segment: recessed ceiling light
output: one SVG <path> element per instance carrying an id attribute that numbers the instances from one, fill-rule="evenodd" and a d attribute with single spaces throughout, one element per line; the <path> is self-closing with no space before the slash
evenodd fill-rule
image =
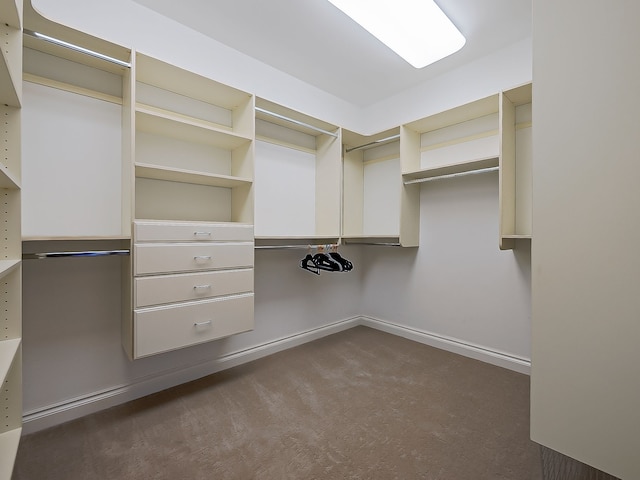
<path id="1" fill-rule="evenodd" d="M 335 6 L 346 14 L 416 68 L 422 68 L 458 51 L 465 44 L 466 39 L 433 0 L 328 0 Z"/>

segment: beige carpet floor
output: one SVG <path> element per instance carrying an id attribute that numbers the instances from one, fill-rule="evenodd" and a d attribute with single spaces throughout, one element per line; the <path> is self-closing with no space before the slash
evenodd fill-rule
<path id="1" fill-rule="evenodd" d="M 540 451 L 529 439 L 529 377 L 365 327 L 357 327 L 259 360 L 22 438 L 14 473 L 13 480 L 148 480 L 225 480 L 337 479 L 522 480 L 539 478 Z"/>

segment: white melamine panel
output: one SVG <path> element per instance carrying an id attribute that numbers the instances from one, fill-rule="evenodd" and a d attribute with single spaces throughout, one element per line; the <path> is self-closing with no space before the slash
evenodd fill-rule
<path id="1" fill-rule="evenodd" d="M 136 178 L 135 183 L 136 198 L 135 203 L 135 217 L 139 219 L 200 221 L 212 221 L 227 222 L 231 221 L 231 189 L 192 184 L 140 178 Z"/>
<path id="2" fill-rule="evenodd" d="M 532 168 L 533 156 L 532 133 L 532 127 L 527 127 L 516 130 L 516 203 L 515 210 L 516 214 L 515 223 L 515 230 L 517 235 L 532 235 Z M 516 109 L 516 119 L 518 114 L 518 109 Z"/>
<path id="3" fill-rule="evenodd" d="M 122 136 L 121 123 L 122 109 L 119 105 L 35 84 L 25 83 L 23 92 L 22 181 L 22 233 L 24 237 L 121 236 L 121 166 Z"/>
<path id="4" fill-rule="evenodd" d="M 260 119 L 256 119 L 255 129 L 257 137 L 265 137 L 276 141 L 276 143 L 280 142 L 297 146 L 310 150 L 316 151 L 316 138 L 315 136 Z"/>
<path id="5" fill-rule="evenodd" d="M 363 235 L 367 236 L 384 235 L 398 235 L 400 223 L 399 217 L 401 209 L 400 205 L 402 184 L 400 172 L 400 158 L 364 164 L 364 185 L 363 192 L 364 200 L 363 223 Z"/>
<path id="6" fill-rule="evenodd" d="M 19 107 L 21 99 L 21 71 L 22 57 L 21 53 L 22 47 L 22 33 L 19 29 L 6 25 L 4 20 L 0 22 L 0 38 L 2 38 L 2 47 L 0 50 L 0 102 L 3 104 Z"/>
<path id="7" fill-rule="evenodd" d="M 154 165 L 196 171 L 203 173 L 226 175 L 231 175 L 231 151 L 205 144 L 184 141 L 169 137 L 138 131 L 136 135 L 135 147 L 136 163 Z"/>
<path id="8" fill-rule="evenodd" d="M 257 140 L 255 156 L 255 228 L 256 236 L 312 236 L 316 233 L 315 222 L 315 208 L 316 188 L 322 188 L 321 184 L 316 187 L 316 155 Z"/>
<path id="9" fill-rule="evenodd" d="M 141 275 L 163 273 L 180 272 L 241 267 L 252 267 L 254 259 L 254 243 L 228 243 L 224 244 L 208 243 L 189 243 L 185 244 L 175 243 L 173 244 L 138 244 L 134 246 L 134 275 Z"/>
<path id="10" fill-rule="evenodd" d="M 164 307 L 154 307 L 147 309 L 139 310 L 134 313 L 135 343 L 135 354 L 136 358 L 209 341 L 242 332 L 252 330 L 254 323 L 254 305 L 253 294 L 247 294 L 238 296 Z"/>
<path id="11" fill-rule="evenodd" d="M 134 224 L 134 241 L 138 242 L 157 241 L 253 241 L 253 226 L 232 223 L 226 224 L 218 224 L 199 222 L 150 222 L 136 221 Z"/>
<path id="12" fill-rule="evenodd" d="M 499 156 L 499 140 L 498 135 L 490 135 L 458 143 L 447 144 L 438 148 L 428 149 L 421 152 L 421 168 L 436 167 L 467 162 L 479 159 Z"/>
<path id="13" fill-rule="evenodd" d="M 493 134 L 497 134 L 498 124 L 498 114 L 494 113 L 451 125 L 431 131 L 424 132 L 421 136 L 421 147 L 435 146 L 450 142 L 457 142 L 478 135 Z"/>
<path id="14" fill-rule="evenodd" d="M 25 72 L 41 77 L 63 83 L 122 98 L 123 94 L 123 80 L 122 76 L 65 59 L 29 48 L 25 48 L 23 56 L 23 68 Z"/>
<path id="15" fill-rule="evenodd" d="M 564 2 L 560 9 L 556 0 L 537 0 L 533 2 L 533 113 L 533 171 L 532 314 L 531 438 L 538 443 L 623 480 L 639 480 L 640 384 L 638 373 L 640 362 L 640 297 L 638 293 L 640 265 L 640 218 L 638 214 L 640 167 L 640 94 L 640 57 L 636 49 L 640 42 L 640 2 Z M 558 48 L 558 38 L 562 38 L 562 48 Z"/>
<path id="16" fill-rule="evenodd" d="M 232 113 L 230 110 L 193 98 L 163 89 L 141 82 L 136 82 L 136 101 L 141 103 L 150 105 L 192 117 L 201 119 L 229 127 L 232 127 Z"/>
<path id="17" fill-rule="evenodd" d="M 145 277 L 135 279 L 135 308 L 176 302 L 191 301 L 207 298 L 249 292 L 253 291 L 253 269 L 245 269 L 241 270 L 229 270 L 199 273 L 180 274 Z"/>

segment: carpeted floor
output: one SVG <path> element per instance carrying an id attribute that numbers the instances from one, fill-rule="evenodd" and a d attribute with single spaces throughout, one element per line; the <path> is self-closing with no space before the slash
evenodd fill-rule
<path id="1" fill-rule="evenodd" d="M 367 328 L 357 327 L 229 370 L 22 438 L 14 473 L 13 480 L 142 480 L 225 480 L 339 479 L 526 480 L 539 478 L 539 450 L 529 439 L 529 377 Z"/>

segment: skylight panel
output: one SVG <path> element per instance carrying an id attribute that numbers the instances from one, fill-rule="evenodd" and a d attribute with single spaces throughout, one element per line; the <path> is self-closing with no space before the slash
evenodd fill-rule
<path id="1" fill-rule="evenodd" d="M 328 0 L 335 6 L 372 34 L 415 68 L 422 68 L 456 52 L 464 46 L 466 39 L 433 0 Z"/>

